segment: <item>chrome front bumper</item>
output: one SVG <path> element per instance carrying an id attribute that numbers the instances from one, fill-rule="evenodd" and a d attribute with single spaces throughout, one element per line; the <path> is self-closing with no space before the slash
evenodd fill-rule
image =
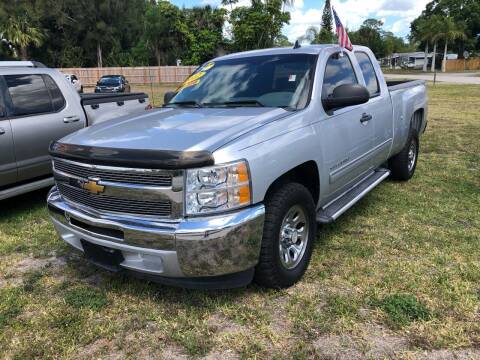
<path id="1" fill-rule="evenodd" d="M 111 249 L 121 250 L 124 260 L 118 265 L 122 268 L 145 274 L 168 278 L 203 278 L 238 273 L 254 268 L 258 261 L 262 236 L 265 210 L 262 204 L 218 216 L 188 218 L 177 221 L 168 221 L 100 213 L 65 201 L 54 186 L 48 196 L 48 208 L 55 228 L 61 238 L 75 248 L 83 252 L 82 240 Z"/>

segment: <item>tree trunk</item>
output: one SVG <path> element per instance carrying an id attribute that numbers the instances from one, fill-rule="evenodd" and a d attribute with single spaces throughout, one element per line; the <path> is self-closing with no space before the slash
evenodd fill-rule
<path id="1" fill-rule="evenodd" d="M 103 67 L 102 50 L 101 45 L 98 41 L 97 46 L 97 67 L 101 68 Z"/>
<path id="2" fill-rule="evenodd" d="M 427 72 L 428 68 L 428 52 L 429 48 L 428 45 L 429 45 L 427 40 L 425 48 L 425 52 L 423 68 L 423 72 Z"/>
<path id="3" fill-rule="evenodd" d="M 435 70 L 436 55 L 437 43 L 436 41 L 434 44 L 433 55 L 432 59 L 431 72 L 434 72 Z"/>
<path id="4" fill-rule="evenodd" d="M 447 55 L 447 52 L 448 42 L 446 38 L 445 40 L 444 55 L 442 63 L 442 72 L 446 72 Z"/>
<path id="5" fill-rule="evenodd" d="M 20 46 L 20 56 L 22 60 L 28 60 L 27 52 L 27 48 L 26 46 L 22 46 L 21 48 Z"/>
<path id="6" fill-rule="evenodd" d="M 160 51 L 156 46 L 155 51 L 155 56 L 157 60 L 157 65 L 160 66 L 161 66 L 161 53 Z"/>

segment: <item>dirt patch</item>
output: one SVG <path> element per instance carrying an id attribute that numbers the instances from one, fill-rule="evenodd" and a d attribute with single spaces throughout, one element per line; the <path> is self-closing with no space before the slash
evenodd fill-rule
<path id="1" fill-rule="evenodd" d="M 241 358 L 238 354 L 231 350 L 227 350 L 222 352 L 214 351 L 211 352 L 201 359 L 206 360 L 216 360 L 220 359 L 225 360 L 236 360 Z"/>
<path id="2" fill-rule="evenodd" d="M 222 314 L 218 313 L 214 313 L 209 317 L 208 322 L 208 326 L 219 335 L 231 333 L 238 333 L 245 329 L 244 327 L 228 319 Z"/>
<path id="3" fill-rule="evenodd" d="M 322 336 L 316 340 L 313 344 L 315 350 L 319 358 L 326 359 L 345 360 L 363 358 L 362 352 L 357 349 L 358 346 L 351 337 L 347 336 L 328 335 L 326 336 Z"/>
<path id="4" fill-rule="evenodd" d="M 349 359 L 353 358 L 366 359 L 375 359 L 396 358 L 402 353 L 408 351 L 409 347 L 409 343 L 407 339 L 403 337 L 397 336 L 381 326 L 374 324 L 370 324 L 358 330 L 357 335 L 327 335 L 319 337 L 313 344 L 316 351 L 320 358 L 331 359 Z"/>
<path id="5" fill-rule="evenodd" d="M 0 288 L 12 286 L 17 286 L 22 284 L 24 276 L 27 273 L 36 271 L 40 271 L 46 268 L 50 268 L 59 273 L 62 273 L 58 270 L 65 266 L 66 262 L 66 258 L 53 256 L 46 258 L 35 258 L 30 256 L 19 260 L 14 260 L 10 259 L 9 263 L 2 277 L 0 277 Z"/>
<path id="6" fill-rule="evenodd" d="M 23 274 L 27 272 L 32 271 L 40 270 L 48 266 L 58 267 L 56 268 L 65 266 L 66 262 L 66 258 L 53 256 L 51 257 L 42 259 L 38 258 L 28 257 L 21 260 L 14 265 L 13 264 L 12 270 L 17 273 Z"/>
<path id="7" fill-rule="evenodd" d="M 161 353 L 161 359 L 170 360 L 187 360 L 190 358 L 185 354 L 184 354 L 180 348 L 175 346 L 167 346 Z"/>
<path id="8" fill-rule="evenodd" d="M 105 339 L 99 339 L 84 347 L 74 358 L 79 360 L 82 359 L 87 359 L 98 358 L 100 354 L 102 359 L 110 359 L 112 360 L 117 359 L 121 359 L 125 358 L 125 354 L 120 351 L 115 351 L 114 346 L 112 341 Z"/>
<path id="9" fill-rule="evenodd" d="M 376 325 L 367 327 L 367 334 L 364 339 L 367 350 L 365 357 L 372 359 L 377 359 L 392 358 L 397 356 L 401 352 L 409 349 L 409 343 L 407 339 L 403 337 L 397 336 L 388 332 L 381 326 Z"/>
<path id="10" fill-rule="evenodd" d="M 435 360 L 467 360 L 480 359 L 480 349 L 463 349 L 461 350 L 437 350 L 429 351 L 407 352 L 403 353 L 401 357 L 405 359 Z"/>

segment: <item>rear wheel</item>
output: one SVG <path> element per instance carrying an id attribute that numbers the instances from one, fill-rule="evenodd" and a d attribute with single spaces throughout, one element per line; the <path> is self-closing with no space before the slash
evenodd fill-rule
<path id="1" fill-rule="evenodd" d="M 389 160 L 389 167 L 391 171 L 391 175 L 394 179 L 398 180 L 405 181 L 409 180 L 413 175 L 416 168 L 419 150 L 419 142 L 417 133 L 412 127 L 410 130 L 409 136 L 405 145 L 401 152 L 394 156 Z"/>
<path id="2" fill-rule="evenodd" d="M 268 196 L 265 203 L 266 211 L 263 237 L 260 258 L 255 270 L 255 281 L 262 286 L 273 288 L 283 288 L 288 287 L 299 281 L 308 267 L 316 234 L 315 206 L 311 194 L 303 185 L 296 183 L 289 183 L 274 191 Z"/>

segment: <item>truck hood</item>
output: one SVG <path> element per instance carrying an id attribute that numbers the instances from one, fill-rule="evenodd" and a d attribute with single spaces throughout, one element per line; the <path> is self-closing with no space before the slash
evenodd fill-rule
<path id="1" fill-rule="evenodd" d="M 63 138 L 60 142 L 68 144 L 85 146 L 124 149 L 137 149 L 187 151 L 197 151 L 204 150 L 213 151 L 245 133 L 265 124 L 289 115 L 289 112 L 280 108 L 240 107 L 238 108 L 168 108 L 149 111 L 139 116 L 113 119 L 81 130 Z"/>

